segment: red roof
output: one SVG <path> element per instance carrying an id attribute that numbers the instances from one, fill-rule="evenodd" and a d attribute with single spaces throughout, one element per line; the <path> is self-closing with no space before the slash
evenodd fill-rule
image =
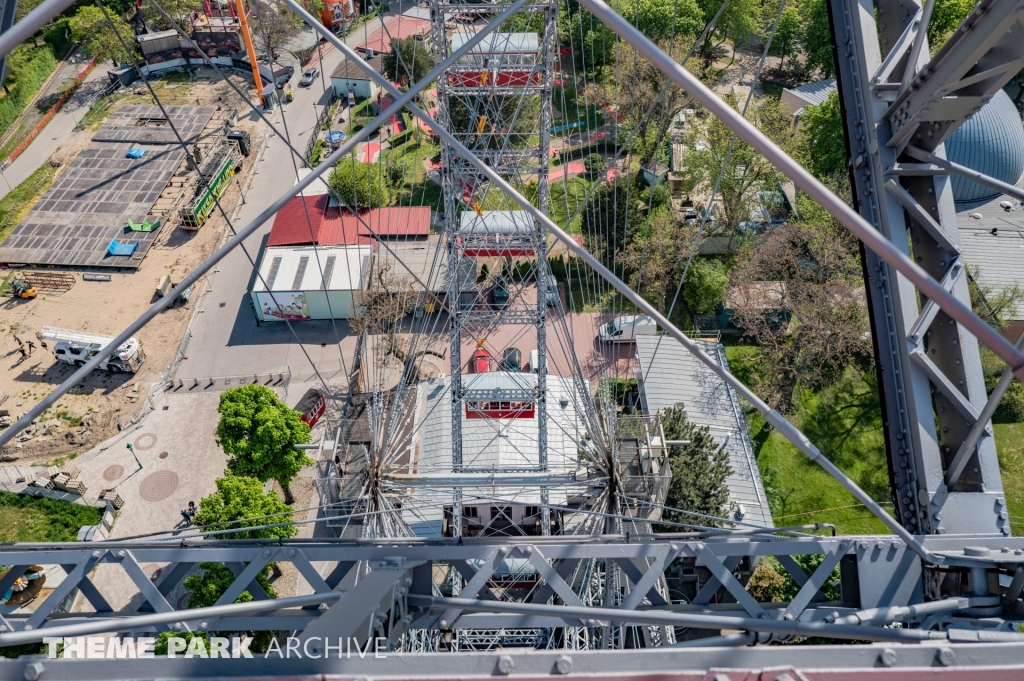
<path id="1" fill-rule="evenodd" d="M 338 207 L 329 205 L 329 195 L 294 196 L 276 215 L 267 244 L 269 246 L 321 245 L 327 246 L 375 244 L 373 235 L 392 236 L 424 237 L 429 234 L 430 220 L 430 207 L 387 207 L 360 211 L 358 218 L 349 211 L 342 212 Z"/>
<path id="2" fill-rule="evenodd" d="M 427 19 L 402 15 L 391 17 L 382 28 L 377 30 L 355 49 L 361 52 L 369 48 L 378 53 L 391 52 L 391 40 L 396 39 L 427 35 L 431 29 L 431 22 Z"/>
<path id="3" fill-rule="evenodd" d="M 355 223 L 359 234 L 369 236 L 424 237 L 429 235 L 431 211 L 429 207 L 384 207 L 360 212 L 362 220 L 357 220 L 351 213 L 347 213 L 347 219 Z"/>

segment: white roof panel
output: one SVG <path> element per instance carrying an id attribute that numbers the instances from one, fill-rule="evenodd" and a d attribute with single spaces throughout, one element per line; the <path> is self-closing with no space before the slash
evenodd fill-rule
<path id="1" fill-rule="evenodd" d="M 325 289 L 332 290 L 361 290 L 365 288 L 372 255 L 372 248 L 368 246 L 326 247 L 298 246 L 294 247 L 271 247 L 266 249 L 259 266 L 261 277 L 257 277 L 253 287 L 253 291 L 305 291 Z"/>
<path id="2" fill-rule="evenodd" d="M 641 397 L 645 413 L 651 414 L 683 403 L 690 422 L 708 427 L 714 440 L 726 446 L 732 471 L 727 480 L 730 501 L 741 503 L 746 509 L 745 522 L 774 527 L 738 396 L 724 381 L 673 338 L 666 336 L 637 336 L 636 349 L 641 376 Z M 729 368 L 723 347 L 720 343 L 694 341 L 721 365 Z"/>
<path id="3" fill-rule="evenodd" d="M 477 235 L 492 234 L 532 234 L 535 230 L 533 218 L 525 211 L 513 211 L 491 210 L 478 215 L 473 211 L 466 211 L 461 214 L 459 230 L 460 234 L 465 234 L 469 233 Z"/>
<path id="4" fill-rule="evenodd" d="M 539 51 L 539 41 L 537 33 L 492 33 L 471 49 L 471 53 L 500 54 L 535 53 Z M 475 34 L 457 32 L 451 38 L 450 47 L 453 52 L 468 42 Z"/>

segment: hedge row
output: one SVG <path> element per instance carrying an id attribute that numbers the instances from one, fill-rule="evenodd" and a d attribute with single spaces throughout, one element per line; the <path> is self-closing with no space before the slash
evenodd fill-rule
<path id="1" fill-rule="evenodd" d="M 7 96 L 0 100 L 0 135 L 5 134 L 23 112 L 26 106 L 57 65 L 57 61 L 51 47 L 47 45 L 33 50 L 31 55 L 16 71 L 16 82 Z M 32 50 L 27 46 L 22 46 L 16 49 Z"/>

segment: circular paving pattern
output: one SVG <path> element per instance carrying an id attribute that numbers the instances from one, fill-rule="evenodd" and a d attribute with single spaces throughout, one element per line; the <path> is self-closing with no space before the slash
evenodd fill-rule
<path id="1" fill-rule="evenodd" d="M 103 478 L 107 481 L 114 481 L 122 477 L 125 471 L 123 466 L 115 464 L 107 467 L 103 473 Z"/>
<path id="2" fill-rule="evenodd" d="M 168 457 L 169 453 L 166 451 L 159 453 L 159 458 L 162 459 L 164 459 Z"/>
<path id="3" fill-rule="evenodd" d="M 140 496 L 146 501 L 155 502 L 161 501 L 172 495 L 178 487 L 178 477 L 174 472 L 164 470 L 155 472 L 144 479 L 140 486 L 139 491 Z"/>
<path id="4" fill-rule="evenodd" d="M 135 450 L 143 451 L 148 450 L 155 446 L 158 437 L 152 433 L 145 433 L 136 438 L 133 445 Z"/>

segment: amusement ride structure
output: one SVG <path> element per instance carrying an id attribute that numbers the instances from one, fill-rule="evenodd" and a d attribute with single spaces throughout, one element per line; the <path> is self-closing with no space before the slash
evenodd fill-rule
<path id="1" fill-rule="evenodd" d="M 935 0 L 829 0 L 853 192 L 851 208 L 602 0 L 578 0 L 581 6 L 776 167 L 862 241 L 895 514 L 890 514 L 827 459 L 808 438 L 626 284 L 600 259 L 553 218 L 551 168 L 556 76 L 569 79 L 571 57 L 559 57 L 558 0 L 483 2 L 432 0 L 431 71 L 403 92 L 293 0 L 283 0 L 386 93 L 376 116 L 182 281 L 164 300 L 172 301 L 283 206 L 405 109 L 439 139 L 442 200 L 437 236 L 420 271 L 403 271 L 399 247 L 380 241 L 377 274 L 367 290 L 359 391 L 347 398 L 335 433 L 318 443 L 318 488 L 330 537 L 273 541 L 226 539 L 229 530 L 62 545 L 10 545 L 0 549 L 0 592 L 40 565 L 61 565 L 68 575 L 40 604 L 0 616 L 0 646 L 38 642 L 45 636 L 139 635 L 165 631 L 282 632 L 299 640 L 302 658 L 187 660 L 77 660 L 21 658 L 0 663 L 2 678 L 89 679 L 343 675 L 380 678 L 460 678 L 562 675 L 704 679 L 788 679 L 937 671 L 954 678 L 1010 678 L 1024 668 L 1024 541 L 1012 535 L 990 419 L 1011 380 L 1024 378 L 1024 354 L 971 311 L 950 177 L 961 177 L 1023 202 L 1024 190 L 947 160 L 944 143 L 1024 67 L 1024 1 L 981 0 L 944 45 L 933 52 L 926 35 Z M 836 536 L 690 513 L 685 524 L 665 522 L 669 446 L 658 417 L 616 410 L 615 368 L 590 370 L 564 300 L 552 291 L 552 260 L 571 255 L 566 297 L 626 301 L 680 344 L 884 523 L 887 535 Z M 196 564 L 214 561 L 229 566 L 237 578 L 214 606 L 180 611 L 168 598 Z M 1 436 L 3 445 L 166 306 L 162 300 Z M 746 587 L 760 559 L 774 557 L 799 587 L 789 602 L 759 602 Z M 254 579 L 270 563 L 291 563 L 310 587 L 308 594 L 271 600 Z M 46 0 L 18 24 L 0 27 L 0 55 L 5 55 L 69 2 Z M 137 598 L 116 608 L 91 580 L 96 567 L 118 571 Z M 383 642 L 387 659 L 333 656 L 325 641 Z M 979 356 L 983 344 L 1008 364 L 1003 380 L 987 396 Z M 76 588 L 89 604 L 88 612 L 58 612 L 58 605 Z M 142 563 L 164 566 L 157 584 L 141 570 Z M 234 603 L 248 589 L 254 601 Z M 420 106 L 434 99 L 434 116 Z"/>

